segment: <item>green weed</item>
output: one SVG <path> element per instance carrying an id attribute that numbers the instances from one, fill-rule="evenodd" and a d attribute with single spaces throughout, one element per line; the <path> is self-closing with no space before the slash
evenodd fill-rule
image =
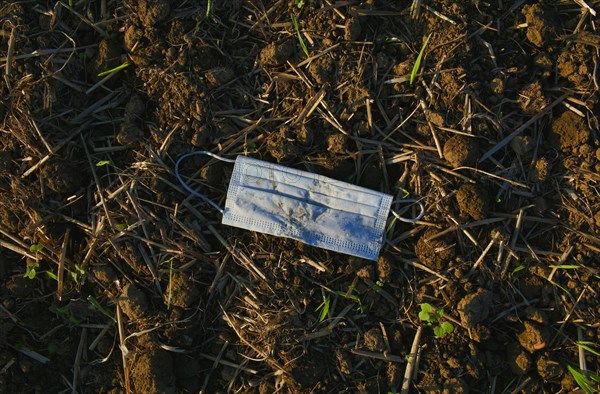
<path id="1" fill-rule="evenodd" d="M 295 0 L 295 5 L 300 9 L 304 6 L 305 2 L 304 0 Z"/>
<path id="2" fill-rule="evenodd" d="M 37 276 L 37 269 L 40 267 L 38 255 L 43 249 L 43 246 L 38 244 L 32 244 L 29 249 L 31 253 L 35 253 L 35 261 L 28 260 L 26 271 L 24 276 L 32 280 Z"/>
<path id="3" fill-rule="evenodd" d="M 420 68 L 425 49 L 429 41 L 432 34 L 430 33 L 427 37 L 419 53 L 414 66 L 413 67 L 410 78 L 410 85 L 413 85 L 416 78 L 418 72 Z"/>
<path id="4" fill-rule="evenodd" d="M 323 297 L 323 302 L 317 307 L 315 311 L 317 311 L 321 310 L 321 312 L 319 318 L 319 323 L 323 322 L 328 315 L 330 307 L 330 299 L 329 295 Z"/>
<path id="5" fill-rule="evenodd" d="M 307 58 L 310 56 L 307 48 L 305 44 L 299 29 L 299 26 L 296 18 L 294 14 L 290 14 L 292 22 L 293 25 L 298 37 L 299 43 L 301 47 Z"/>
<path id="6" fill-rule="evenodd" d="M 210 15 L 212 8 L 212 0 L 208 0 L 206 14 L 204 15 L 208 18 Z"/>
<path id="7" fill-rule="evenodd" d="M 104 315 L 109 318 L 114 322 L 116 322 L 116 320 L 111 314 L 107 312 L 105 308 L 100 305 L 100 304 L 92 294 L 87 297 L 87 301 L 91 303 L 94 307 L 97 310 Z"/>
<path id="8" fill-rule="evenodd" d="M 96 76 L 101 77 L 102 77 L 112 73 L 117 72 L 129 66 L 131 64 L 127 63 L 124 63 L 112 69 L 101 72 Z"/>
<path id="9" fill-rule="evenodd" d="M 438 321 L 443 317 L 444 313 L 442 308 L 435 309 L 433 306 L 427 303 L 423 303 L 421 306 L 421 310 L 418 315 L 419 319 L 424 322 L 429 326 L 433 326 L 434 334 L 437 338 L 443 338 L 454 331 L 454 327 L 451 323 L 446 321 L 440 322 Z"/>
<path id="10" fill-rule="evenodd" d="M 372 290 L 373 290 L 378 293 L 382 291 L 384 284 L 379 280 L 377 280 L 372 286 Z"/>
<path id="11" fill-rule="evenodd" d="M 96 167 L 100 167 L 110 164 L 110 161 L 106 160 L 101 160 L 96 163 Z"/>
<path id="12" fill-rule="evenodd" d="M 66 317 L 70 325 L 75 325 L 80 323 L 80 321 L 74 317 L 72 311 L 69 304 L 62 307 L 57 306 L 56 304 L 52 304 L 49 308 L 50 312 L 57 314 L 55 315 Z"/>
<path id="13" fill-rule="evenodd" d="M 526 268 L 526 266 L 522 264 L 513 269 L 512 274 L 514 274 Z"/>
<path id="14" fill-rule="evenodd" d="M 356 289 L 352 286 L 349 286 L 347 292 L 339 291 L 335 292 L 339 295 L 343 297 L 354 301 L 359 305 L 359 309 L 362 314 L 364 312 L 364 308 L 361 300 L 359 296 L 351 293 Z"/>
<path id="15" fill-rule="evenodd" d="M 599 347 L 600 347 L 599 345 L 593 342 L 589 341 L 578 341 L 574 343 L 577 345 L 590 353 L 600 357 L 600 352 L 599 352 L 595 350 L 590 346 Z"/>
<path id="16" fill-rule="evenodd" d="M 581 389 L 587 394 L 591 394 L 598 391 L 598 385 L 593 382 L 600 383 L 600 376 L 588 371 L 589 378 L 585 376 L 581 370 L 572 366 L 567 363 L 567 368 Z"/>

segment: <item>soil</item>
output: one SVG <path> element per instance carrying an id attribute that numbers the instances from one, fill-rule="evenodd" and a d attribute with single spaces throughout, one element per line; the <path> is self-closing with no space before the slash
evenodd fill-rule
<path id="1" fill-rule="evenodd" d="M 575 392 L 580 384 L 569 370 L 580 368 L 599 375 L 599 359 L 576 341 L 586 341 L 594 352 L 600 342 L 600 151 L 597 2 L 540 1 L 498 2 L 431 0 L 411 9 L 412 1 L 215 1 L 128 0 L 119 2 L 5 2 L 0 5 L 0 132 L 0 392 L 223 393 L 399 392 L 410 368 L 409 392 Z M 181 187 L 173 171 L 178 156 L 198 149 L 232 159 L 242 154 L 424 203 L 426 215 L 414 224 L 388 218 L 380 259 L 368 261 L 268 235 L 222 226 L 219 212 Z M 183 163 L 180 171 L 191 187 L 224 207 L 232 165 L 199 155 Z M 429 322 L 418 318 L 422 303 L 444 312 Z M 416 362 L 408 364 L 417 329 L 421 328 Z M 451 324 L 453 332 L 440 336 L 437 326 Z M 414 66 L 427 38 L 419 68 Z"/>

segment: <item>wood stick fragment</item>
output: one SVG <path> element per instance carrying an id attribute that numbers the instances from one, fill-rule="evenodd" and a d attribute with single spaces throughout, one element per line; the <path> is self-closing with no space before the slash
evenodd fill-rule
<path id="1" fill-rule="evenodd" d="M 413 374 L 413 370 L 419 369 L 416 363 L 416 358 L 423 328 L 422 326 L 419 326 L 416 333 L 412 343 L 411 348 L 409 360 L 406 366 L 405 372 L 401 389 L 401 394 L 408 394 L 410 391 L 410 386 Z"/>
<path id="2" fill-rule="evenodd" d="M 359 356 L 364 357 L 372 358 L 389 362 L 402 363 L 406 361 L 402 357 L 384 353 L 373 352 L 359 349 L 351 349 L 351 353 Z"/>
<path id="3" fill-rule="evenodd" d="M 65 266 L 66 254 L 66 250 L 68 245 L 70 232 L 70 228 L 67 227 L 64 235 L 59 262 L 57 278 L 58 285 L 57 288 L 57 296 L 60 302 L 62 300 L 63 290 L 63 286 L 64 282 L 63 282 Z"/>

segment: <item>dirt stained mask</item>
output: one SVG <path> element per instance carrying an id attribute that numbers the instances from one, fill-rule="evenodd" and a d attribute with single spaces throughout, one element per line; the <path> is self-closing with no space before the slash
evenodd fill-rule
<path id="1" fill-rule="evenodd" d="M 209 152 L 199 151 L 182 155 L 175 164 L 175 174 L 180 183 L 187 191 L 203 200 L 222 213 L 222 224 L 281 237 L 287 237 L 314 246 L 371 260 L 377 260 L 384 241 L 384 230 L 390 212 L 399 220 L 411 223 L 420 219 L 424 213 L 423 205 L 415 200 L 392 200 L 394 196 L 316 174 L 263 161 L 240 155 L 235 160 L 222 158 Z M 208 155 L 224 162 L 235 163 L 226 198 L 224 210 L 202 194 L 194 190 L 184 181 L 179 173 L 179 168 L 182 161 L 194 155 Z M 391 210 L 391 206 L 398 203 L 414 203 L 420 206 L 420 214 L 414 218 L 406 218 Z"/>

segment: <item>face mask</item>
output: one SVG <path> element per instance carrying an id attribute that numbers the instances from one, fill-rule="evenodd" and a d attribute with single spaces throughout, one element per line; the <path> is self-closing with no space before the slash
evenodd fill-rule
<path id="1" fill-rule="evenodd" d="M 244 229 L 297 240 L 310 245 L 371 260 L 377 260 L 382 245 L 385 226 L 390 212 L 400 221 L 413 223 L 420 219 L 424 213 L 424 206 L 416 200 L 403 200 L 393 201 L 393 196 L 319 175 L 282 166 L 243 156 L 239 156 L 234 160 L 222 158 L 209 152 L 191 152 L 180 157 L 175 166 L 175 174 L 178 180 L 187 191 L 203 200 L 222 213 L 222 224 Z M 207 155 L 219 160 L 235 164 L 227 194 L 225 208 L 221 209 L 216 203 L 191 188 L 180 176 L 179 169 L 181 162 L 192 155 Z M 390 209 L 395 203 L 417 203 L 420 207 L 420 214 L 415 218 L 405 218 Z"/>

